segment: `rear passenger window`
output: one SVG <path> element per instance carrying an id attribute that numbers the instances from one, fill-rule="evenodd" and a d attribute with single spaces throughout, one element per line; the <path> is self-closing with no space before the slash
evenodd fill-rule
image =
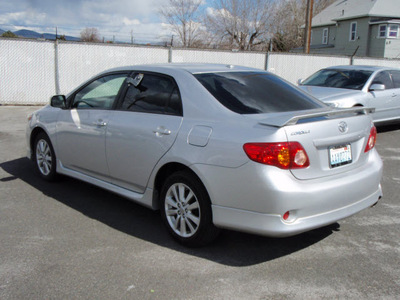
<path id="1" fill-rule="evenodd" d="M 135 78 L 134 81 L 139 83 L 136 87 L 133 83 L 129 85 L 121 105 L 121 109 L 131 111 L 163 114 L 182 115 L 182 109 L 181 100 L 177 86 L 173 79 L 166 76 L 151 74 L 143 74 L 143 78 L 140 80 L 136 80 L 137 77 L 133 76 Z"/>
<path id="2" fill-rule="evenodd" d="M 394 87 L 395 88 L 400 88 L 400 71 L 390 71 L 391 74 Z"/>
<path id="3" fill-rule="evenodd" d="M 234 112 L 241 114 L 257 114 L 277 112 L 287 112 L 325 107 L 324 104 L 309 96 L 287 82 L 272 74 L 264 72 L 222 72 L 218 73 L 206 73 L 194 74 L 197 80 L 224 106 Z"/>

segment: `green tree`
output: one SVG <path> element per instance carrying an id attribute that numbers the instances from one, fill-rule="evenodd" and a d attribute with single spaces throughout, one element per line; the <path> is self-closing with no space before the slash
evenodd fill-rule
<path id="1" fill-rule="evenodd" d="M 7 31 L 5 32 L 1 35 L 2 37 L 13 38 L 17 38 L 18 36 L 12 32 L 11 31 Z"/>

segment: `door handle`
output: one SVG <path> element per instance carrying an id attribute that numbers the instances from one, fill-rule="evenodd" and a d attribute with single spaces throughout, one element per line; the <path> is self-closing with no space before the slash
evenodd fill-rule
<path id="1" fill-rule="evenodd" d="M 98 120 L 98 121 L 92 123 L 94 126 L 103 127 L 107 125 L 107 123 L 102 120 Z"/>
<path id="2" fill-rule="evenodd" d="M 156 130 L 153 130 L 153 134 L 154 133 L 158 136 L 169 135 L 171 134 L 171 130 L 167 129 L 163 126 L 158 126 Z"/>

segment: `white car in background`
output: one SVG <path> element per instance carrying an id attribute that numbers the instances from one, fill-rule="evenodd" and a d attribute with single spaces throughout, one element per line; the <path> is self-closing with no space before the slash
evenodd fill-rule
<path id="1" fill-rule="evenodd" d="M 396 122 L 400 121 L 400 69 L 386 67 L 370 66 L 355 66 L 335 66 L 319 70 L 315 73 L 303 81 L 299 81 L 299 85 L 302 90 L 322 101 L 334 107 L 342 107 L 346 108 L 359 106 L 375 108 L 375 112 L 371 114 L 375 124 Z"/>

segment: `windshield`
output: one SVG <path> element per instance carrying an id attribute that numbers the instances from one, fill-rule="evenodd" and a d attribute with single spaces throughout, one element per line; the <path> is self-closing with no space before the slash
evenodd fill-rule
<path id="1" fill-rule="evenodd" d="M 361 90 L 373 72 L 371 71 L 353 70 L 329 69 L 325 69 L 317 72 L 301 83 L 301 85 L 305 85 L 327 87 L 341 88 L 348 89 Z"/>
<path id="2" fill-rule="evenodd" d="M 205 88 L 222 104 L 229 109 L 240 114 L 254 114 L 265 113 L 294 111 L 318 108 L 326 106 L 321 102 L 317 101 L 287 82 L 272 74 L 261 72 L 225 72 L 221 73 L 216 73 L 196 74 L 194 75 Z"/>

